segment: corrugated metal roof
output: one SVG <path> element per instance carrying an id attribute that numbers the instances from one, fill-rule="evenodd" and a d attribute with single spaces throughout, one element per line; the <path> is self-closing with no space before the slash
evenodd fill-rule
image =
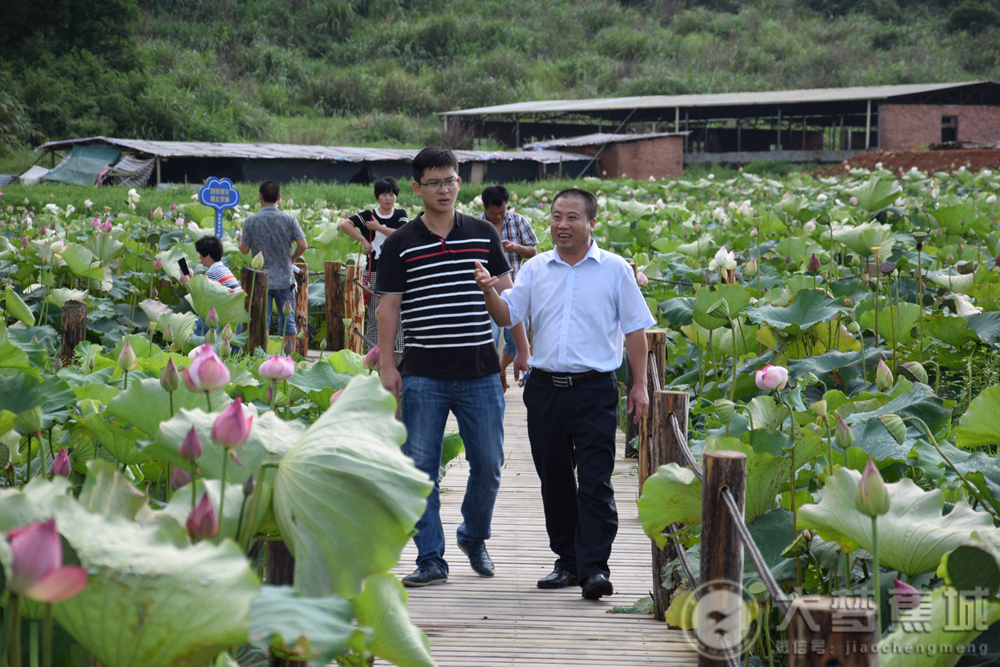
<path id="1" fill-rule="evenodd" d="M 37 148 L 36 152 L 49 149 L 56 150 L 70 147 L 75 144 L 104 143 L 163 158 L 201 157 L 208 158 L 327 160 L 353 162 L 395 160 L 412 160 L 419 151 L 412 149 L 394 149 L 363 147 L 337 147 L 265 143 L 255 144 L 193 142 L 155 141 L 111 138 L 107 137 L 88 137 L 77 139 L 49 142 Z M 590 158 L 576 154 L 553 151 L 506 152 L 468 151 L 455 151 L 458 161 L 463 162 L 527 160 L 549 164 L 564 161 L 576 161 Z"/>
<path id="2" fill-rule="evenodd" d="M 590 146 L 652 139 L 661 137 L 678 136 L 684 136 L 689 132 L 666 132 L 662 133 L 626 134 L 597 133 L 530 143 L 523 147 L 525 151 L 540 151 L 551 148 Z"/>
<path id="3" fill-rule="evenodd" d="M 537 101 L 443 112 L 438 115 L 450 116 L 503 114 L 554 113 L 584 113 L 588 112 L 658 108 L 690 107 L 743 106 L 806 103 L 841 102 L 888 99 L 894 97 L 943 90 L 969 85 L 996 83 L 989 81 L 971 81 L 966 82 L 813 89 L 690 95 L 654 96 Z"/>

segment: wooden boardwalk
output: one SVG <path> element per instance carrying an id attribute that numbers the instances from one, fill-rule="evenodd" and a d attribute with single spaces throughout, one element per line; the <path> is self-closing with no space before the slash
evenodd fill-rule
<path id="1" fill-rule="evenodd" d="M 441 506 L 450 572 L 448 584 L 408 590 L 410 615 L 429 637 L 434 658 L 440 667 L 486 667 L 567 665 L 605 667 L 654 665 L 683 667 L 697 665 L 696 654 L 681 631 L 669 629 L 650 615 L 606 614 L 614 606 L 630 606 L 652 588 L 650 541 L 641 530 L 636 504 L 638 477 L 635 463 L 623 459 L 624 437 L 619 433 L 619 458 L 613 480 L 620 524 L 610 563 L 615 595 L 596 601 L 582 599 L 579 586 L 560 590 L 539 590 L 535 581 L 551 572 L 555 558 L 549 549 L 542 510 L 539 483 L 530 455 L 521 391 L 510 376 L 505 419 L 505 453 L 508 457 L 494 513 L 492 538 L 486 543 L 497 570 L 493 579 L 477 577 L 454 541 L 468 472 L 464 459 L 454 462 L 442 483 Z M 416 550 L 411 540 L 394 572 L 401 577 L 415 570 Z M 446 432 L 458 431 L 453 415 Z"/>

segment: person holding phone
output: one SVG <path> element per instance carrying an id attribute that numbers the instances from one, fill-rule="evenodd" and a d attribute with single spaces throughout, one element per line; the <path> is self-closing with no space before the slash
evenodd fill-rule
<path id="1" fill-rule="evenodd" d="M 375 209 L 363 211 L 342 221 L 339 227 L 346 235 L 361 243 L 367 255 L 367 259 L 364 283 L 372 289 L 376 283 L 378 261 L 384 241 L 395 231 L 408 222 L 407 213 L 404 209 L 394 209 L 399 190 L 398 182 L 390 176 L 377 181 L 374 185 L 374 192 L 378 205 Z M 379 302 L 377 293 L 368 297 L 365 319 L 365 335 L 373 345 L 378 344 L 378 328 L 376 312 Z M 395 350 L 403 350 L 403 334 L 401 325 L 398 329 Z"/>
<path id="2" fill-rule="evenodd" d="M 218 282 L 231 291 L 242 289 L 239 281 L 222 261 L 223 247 L 221 240 L 213 235 L 209 234 L 202 237 L 195 242 L 195 248 L 199 255 L 199 261 L 207 269 L 206 276 L 210 279 Z M 179 263 L 181 270 L 180 282 L 186 286 L 193 275 L 189 270 L 185 258 L 180 258 Z"/>

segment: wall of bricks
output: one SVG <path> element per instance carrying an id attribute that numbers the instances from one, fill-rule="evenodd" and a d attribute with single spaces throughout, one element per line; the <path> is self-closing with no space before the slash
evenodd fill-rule
<path id="1" fill-rule="evenodd" d="M 599 165 L 598 172 L 617 179 L 623 176 L 635 179 L 647 179 L 651 176 L 658 179 L 667 178 L 680 178 L 683 174 L 683 136 L 669 136 L 649 139 L 607 144 L 598 159 Z M 590 150 L 585 153 L 593 155 L 596 150 Z"/>
<path id="2" fill-rule="evenodd" d="M 961 141 L 994 142 L 1000 140 L 1000 107 L 994 106 L 920 105 L 884 105 L 880 107 L 882 134 L 881 150 L 911 150 L 941 142 L 941 125 L 943 116 L 954 116 L 958 118 L 957 139 Z"/>

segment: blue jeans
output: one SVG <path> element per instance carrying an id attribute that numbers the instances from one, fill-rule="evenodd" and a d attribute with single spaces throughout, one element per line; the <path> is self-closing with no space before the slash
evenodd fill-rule
<path id="1" fill-rule="evenodd" d="M 504 341 L 504 345 L 503 349 L 512 359 L 516 354 L 516 345 L 512 334 L 509 328 L 502 328 L 491 321 L 491 325 L 493 334 L 493 342 L 495 348 L 499 343 L 500 330 L 503 329 Z"/>
<path id="2" fill-rule="evenodd" d="M 499 378 L 495 373 L 482 378 L 445 380 L 416 376 L 402 377 L 402 420 L 407 430 L 407 439 L 402 448 L 403 453 L 413 459 L 416 466 L 434 482 L 434 489 L 428 497 L 425 512 L 416 525 L 418 533 L 413 539 L 418 549 L 417 565 L 421 568 L 435 562 L 447 576 L 448 566 L 444 559 L 445 539 L 441 521 L 438 479 L 441 460 L 444 432 L 449 411 L 455 413 L 469 466 L 467 486 L 461 510 L 464 522 L 457 529 L 457 540 L 475 543 L 482 542 L 489 538 L 493 510 L 500 483 L 503 460 L 503 419 L 505 404 Z"/>
<path id="3" fill-rule="evenodd" d="M 292 287 L 282 289 L 268 290 L 267 317 L 267 331 L 270 332 L 270 326 L 272 310 L 272 305 L 277 306 L 278 320 L 278 331 L 279 335 L 292 336 L 296 334 L 294 311 L 296 296 Z M 283 308 L 287 299 L 292 305 L 293 313 L 287 317 L 284 315 Z"/>

